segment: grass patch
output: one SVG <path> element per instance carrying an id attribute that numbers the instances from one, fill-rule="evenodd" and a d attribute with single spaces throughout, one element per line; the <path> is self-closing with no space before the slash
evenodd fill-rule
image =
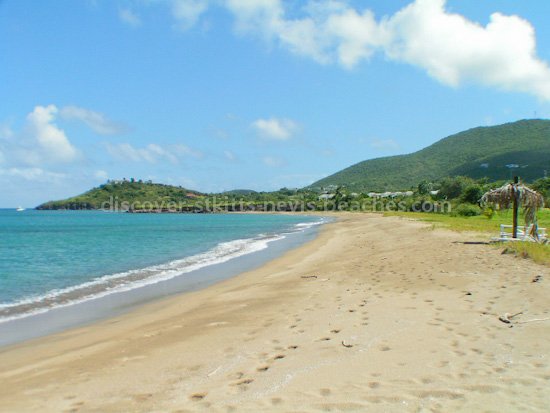
<path id="1" fill-rule="evenodd" d="M 491 218 L 482 215 L 470 217 L 452 216 L 446 214 L 428 213 L 398 212 L 388 212 L 383 215 L 388 216 L 400 216 L 433 224 L 430 229 L 441 228 L 445 228 L 460 232 L 467 231 L 484 233 L 495 236 L 500 232 L 500 224 L 506 224 L 511 225 L 512 221 L 512 211 L 502 211 L 497 213 Z M 499 248 L 505 247 L 505 251 L 519 257 L 530 258 L 537 263 L 550 266 L 550 245 L 539 244 L 530 242 L 510 242 L 497 244 Z M 547 229 L 548 234 L 550 231 L 550 209 L 545 208 L 537 213 L 539 227 L 543 227 Z M 520 216 L 520 226 L 523 222 L 523 216 Z"/>
<path id="2" fill-rule="evenodd" d="M 403 212 L 386 212 L 383 216 L 398 216 L 417 220 L 431 223 L 437 227 L 442 227 L 461 232 L 468 231 L 492 233 L 496 236 L 500 231 L 500 225 L 505 224 L 512 225 L 512 211 L 499 211 L 491 219 L 483 215 L 469 217 L 457 216 L 452 216 L 447 214 L 429 213 Z M 545 208 L 537 213 L 539 227 L 547 228 L 547 232 L 550 232 L 550 209 Z M 519 219 L 520 225 L 523 224 L 523 216 L 521 213 Z"/>
<path id="3" fill-rule="evenodd" d="M 526 258 L 530 258 L 534 261 L 540 264 L 549 265 L 550 267 L 550 246 L 546 244 L 539 244 L 532 242 L 510 242 L 508 243 L 502 243 L 498 245 L 501 247 L 505 247 L 503 253 L 509 254 L 513 254 L 518 257 Z"/>

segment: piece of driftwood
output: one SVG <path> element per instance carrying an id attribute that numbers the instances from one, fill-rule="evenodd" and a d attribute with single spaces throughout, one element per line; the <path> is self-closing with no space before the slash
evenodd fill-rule
<path id="1" fill-rule="evenodd" d="M 353 347 L 354 346 L 350 344 L 346 344 L 342 339 L 342 342 L 341 342 L 344 347 L 349 348 Z"/>
<path id="2" fill-rule="evenodd" d="M 512 319 L 517 316 L 523 314 L 523 312 L 519 312 L 515 314 L 505 313 L 504 315 L 500 316 L 499 315 L 499 320 L 504 323 L 509 324 L 513 323 L 512 322 Z"/>

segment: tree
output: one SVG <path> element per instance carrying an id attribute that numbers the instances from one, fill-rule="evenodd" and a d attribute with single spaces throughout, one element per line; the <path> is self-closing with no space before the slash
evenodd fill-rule
<path id="1" fill-rule="evenodd" d="M 463 190 L 461 198 L 463 202 L 469 203 L 471 204 L 475 204 L 479 203 L 480 200 L 484 193 L 483 189 L 479 185 L 475 184 L 467 186 L 464 190 Z"/>
<path id="2" fill-rule="evenodd" d="M 441 182 L 440 190 L 438 195 L 443 198 L 448 200 L 453 199 L 459 198 L 462 194 L 464 190 L 467 186 L 471 185 L 475 182 L 471 178 L 460 176 L 456 177 L 450 178 L 444 178 Z"/>
<path id="3" fill-rule="evenodd" d="M 424 180 L 419 183 L 417 188 L 418 194 L 422 195 L 426 195 L 427 194 L 433 189 L 433 185 L 432 183 L 425 180 Z"/>

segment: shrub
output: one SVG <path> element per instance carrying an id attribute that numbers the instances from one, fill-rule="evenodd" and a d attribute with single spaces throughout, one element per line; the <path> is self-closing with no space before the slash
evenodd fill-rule
<path id="1" fill-rule="evenodd" d="M 463 200 L 461 201 L 472 204 L 477 204 L 480 200 L 484 193 L 483 189 L 478 185 L 475 184 L 473 185 L 468 186 L 463 190 L 461 198 Z"/>
<path id="2" fill-rule="evenodd" d="M 471 186 L 474 182 L 471 178 L 460 176 L 450 178 L 446 178 L 441 181 L 439 192 L 438 196 L 444 199 L 455 199 L 460 197 L 466 187 Z"/>
<path id="3" fill-rule="evenodd" d="M 464 216 L 464 217 L 477 216 L 481 214 L 481 208 L 476 205 L 468 204 L 459 204 L 453 211 L 453 215 Z"/>

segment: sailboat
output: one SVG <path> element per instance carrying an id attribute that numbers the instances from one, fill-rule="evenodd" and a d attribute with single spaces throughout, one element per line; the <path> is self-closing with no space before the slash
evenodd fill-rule
<path id="1" fill-rule="evenodd" d="M 25 208 L 24 208 L 20 206 L 16 208 L 16 211 L 19 212 L 25 211 Z"/>

